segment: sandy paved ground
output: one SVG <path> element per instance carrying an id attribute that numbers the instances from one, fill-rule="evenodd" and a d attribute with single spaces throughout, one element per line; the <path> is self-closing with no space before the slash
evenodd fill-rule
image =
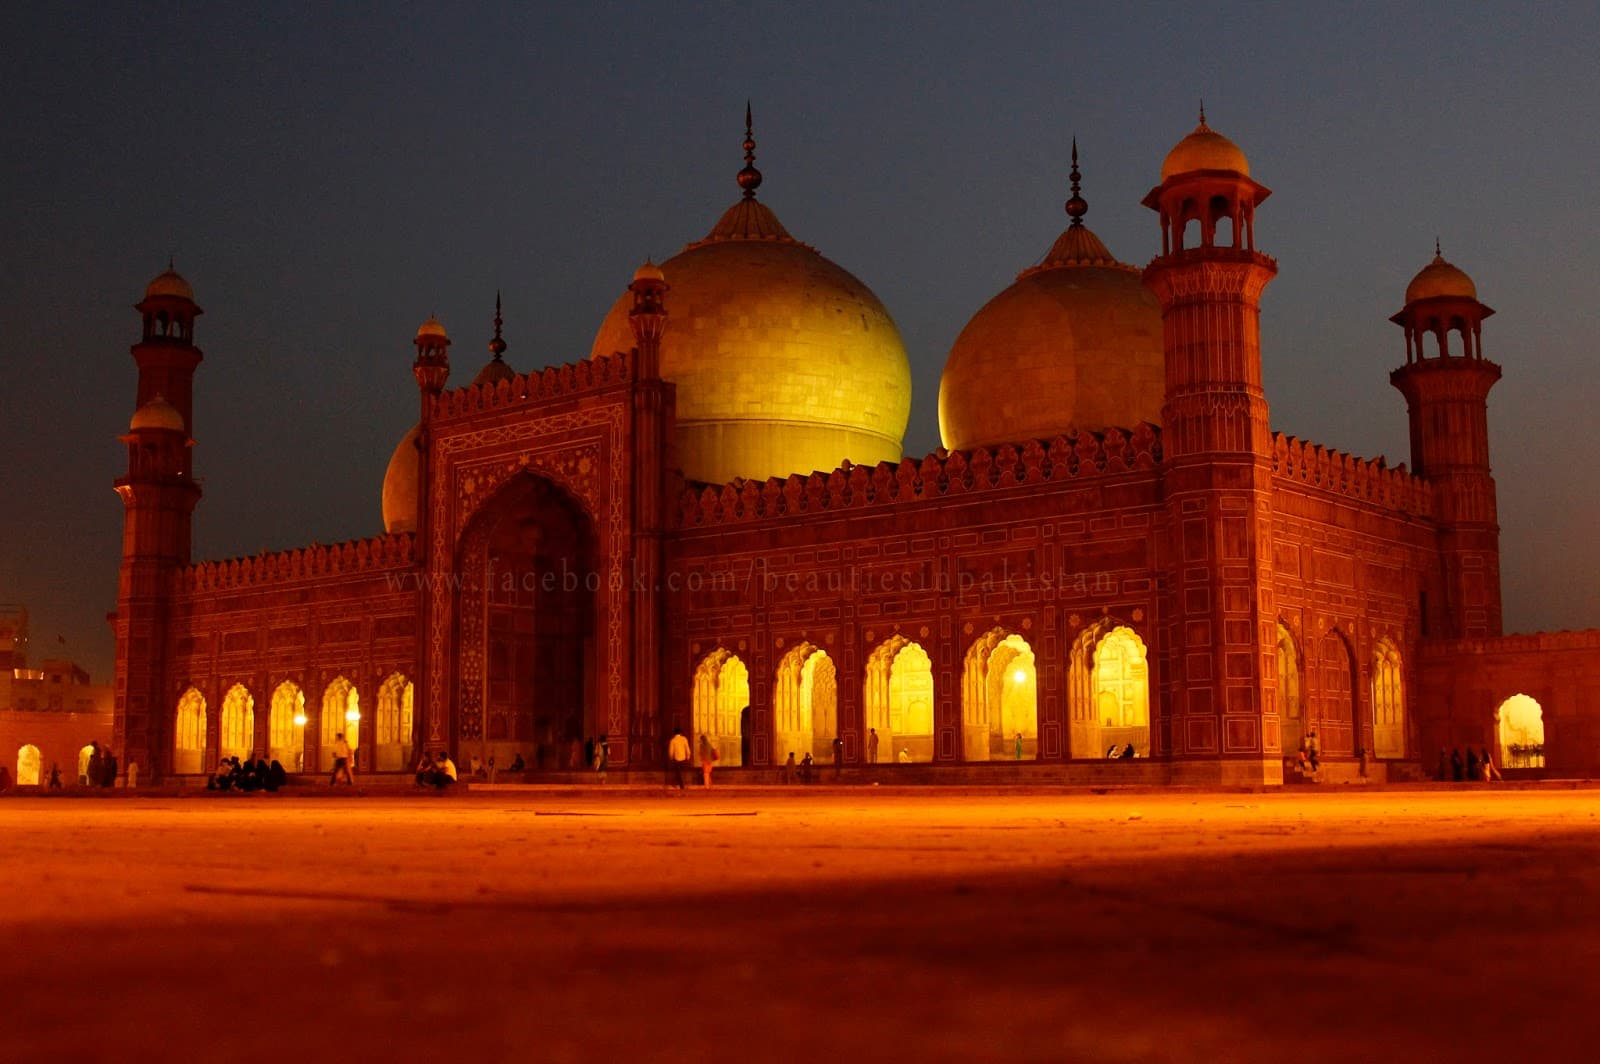
<path id="1" fill-rule="evenodd" d="M 637 791 L 588 797 L 531 794 L 446 797 L 0 800 L 0 1060 L 763 1060 L 1185 1060 L 1589 1060 L 1600 1028 L 1600 791 L 1023 796 L 843 794 L 668 797 Z"/>

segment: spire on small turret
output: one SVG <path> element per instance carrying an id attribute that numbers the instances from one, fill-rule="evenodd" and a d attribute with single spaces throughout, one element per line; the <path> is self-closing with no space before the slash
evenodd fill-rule
<path id="1" fill-rule="evenodd" d="M 743 190 L 744 199 L 753 199 L 762 181 L 762 175 L 754 165 L 756 143 L 753 137 L 752 111 L 750 103 L 747 99 L 745 136 L 743 143 L 745 166 L 737 174 L 737 182 Z"/>
<path id="2" fill-rule="evenodd" d="M 1083 224 L 1082 219 L 1087 210 L 1087 203 L 1080 193 L 1081 174 L 1079 169 L 1076 140 L 1073 136 L 1071 154 L 1072 165 L 1070 173 L 1071 196 L 1065 205 L 1066 212 L 1071 219 L 1071 228 L 1081 228 Z"/>
<path id="3" fill-rule="evenodd" d="M 495 315 L 493 320 L 494 334 L 488 345 L 495 361 L 500 361 L 508 346 L 502 336 L 503 319 L 502 314 L 501 293 L 497 289 Z"/>

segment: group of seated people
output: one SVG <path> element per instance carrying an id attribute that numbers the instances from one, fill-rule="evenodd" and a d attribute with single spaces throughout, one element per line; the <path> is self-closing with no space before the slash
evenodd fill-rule
<path id="1" fill-rule="evenodd" d="M 1134 759 L 1137 755 L 1133 745 L 1131 742 L 1121 747 L 1113 743 L 1108 749 L 1105 755 L 1107 759 Z"/>
<path id="2" fill-rule="evenodd" d="M 287 783 L 287 773 L 278 760 L 272 760 L 269 764 L 265 759 L 248 760 L 235 756 L 222 759 L 216 772 L 208 778 L 207 789 L 215 791 L 232 791 L 253 792 L 261 790 L 275 792 Z"/>
<path id="3" fill-rule="evenodd" d="M 441 751 L 436 755 L 424 752 L 418 764 L 415 777 L 417 786 L 431 786 L 438 790 L 442 790 L 458 782 L 458 770 L 447 751 Z"/>

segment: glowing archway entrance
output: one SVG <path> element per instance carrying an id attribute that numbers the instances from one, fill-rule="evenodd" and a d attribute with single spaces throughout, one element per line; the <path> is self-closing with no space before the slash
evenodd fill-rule
<path id="1" fill-rule="evenodd" d="M 299 686 L 291 681 L 284 681 L 273 691 L 269 719 L 269 759 L 278 761 L 288 772 L 304 771 L 304 728 L 308 718 L 305 711 L 305 695 Z"/>
<path id="2" fill-rule="evenodd" d="M 220 726 L 219 758 L 237 757 L 243 760 L 254 760 L 254 698 L 242 684 L 234 684 L 225 695 L 221 713 Z"/>
<path id="3" fill-rule="evenodd" d="M 863 695 L 865 727 L 877 730 L 880 743 L 880 761 L 902 763 L 932 761 L 935 750 L 933 711 L 933 681 L 930 657 L 920 645 L 898 634 L 880 643 L 869 656 L 866 668 Z"/>
<path id="4" fill-rule="evenodd" d="M 748 668 L 738 656 L 720 647 L 705 655 L 695 672 L 692 705 L 692 727 L 691 750 L 698 750 L 699 737 L 706 736 L 718 752 L 721 766 L 737 766 L 742 764 L 746 737 L 742 729 L 747 724 L 750 693 Z M 797 760 L 802 759 L 805 751 L 797 750 Z"/>
<path id="5" fill-rule="evenodd" d="M 1133 629 L 1109 619 L 1087 628 L 1073 644 L 1069 670 L 1069 697 L 1072 757 L 1104 758 L 1114 750 L 1121 757 L 1130 745 L 1136 757 L 1150 756 L 1149 671 L 1147 645 Z"/>
<path id="6" fill-rule="evenodd" d="M 1031 646 L 1019 635 L 996 628 L 978 638 L 967 651 L 963 673 L 962 701 L 963 719 L 963 754 L 967 761 L 999 759 L 1012 760 L 1037 758 L 1038 719 L 1036 662 Z"/>
<path id="7" fill-rule="evenodd" d="M 1543 768 L 1545 764 L 1545 734 L 1542 707 L 1535 699 L 1523 694 L 1517 694 L 1505 700 L 1496 710 L 1497 732 L 1502 768 L 1512 769 Z"/>
<path id="8" fill-rule="evenodd" d="M 360 741 L 360 702 L 358 690 L 350 680 L 339 675 L 324 691 L 319 722 L 320 770 L 332 773 L 335 761 L 334 750 L 338 737 L 342 734 L 352 751 L 352 762 Z"/>
<path id="9" fill-rule="evenodd" d="M 791 751 L 799 763 L 808 752 L 817 760 L 831 759 L 831 743 L 838 731 L 837 708 L 837 675 L 835 666 L 828 654 L 810 643 L 803 643 L 788 651 L 778 666 L 774 699 L 774 741 L 772 764 L 783 764 Z"/>
<path id="10" fill-rule="evenodd" d="M 1280 713 L 1280 750 L 1286 755 L 1292 756 L 1299 751 L 1306 733 L 1305 710 L 1302 681 L 1302 659 L 1292 634 L 1280 620 L 1277 625 L 1276 659 L 1277 663 L 1277 685 Z"/>
<path id="11" fill-rule="evenodd" d="M 400 771 L 412 763 L 414 720 L 414 686 L 403 674 L 396 672 L 387 677 L 378 690 L 375 729 L 375 768 L 379 771 Z"/>
<path id="12" fill-rule="evenodd" d="M 41 751 L 33 744 L 26 744 L 19 749 L 17 755 L 17 764 L 16 781 L 18 786 L 38 786 L 41 782 Z"/>
<path id="13" fill-rule="evenodd" d="M 175 711 L 174 749 L 173 770 L 175 774 L 198 774 L 204 771 L 203 761 L 206 737 L 206 701 L 196 688 L 190 686 L 180 698 Z"/>
<path id="14" fill-rule="evenodd" d="M 462 762 L 472 754 L 508 766 L 519 754 L 532 769 L 557 763 L 553 752 L 606 733 L 608 725 L 600 710 L 596 632 L 597 602 L 607 585 L 599 568 L 592 521 L 579 504 L 550 481 L 527 472 L 509 480 L 469 523 L 459 547 L 459 569 L 468 578 L 460 597 L 457 618 L 458 655 L 452 750 Z"/>
<path id="15" fill-rule="evenodd" d="M 1402 662 L 1398 649 L 1388 640 L 1379 640 L 1375 651 L 1372 679 L 1373 710 L 1374 714 L 1373 753 L 1376 758 L 1403 758 L 1405 754 L 1404 688 Z"/>

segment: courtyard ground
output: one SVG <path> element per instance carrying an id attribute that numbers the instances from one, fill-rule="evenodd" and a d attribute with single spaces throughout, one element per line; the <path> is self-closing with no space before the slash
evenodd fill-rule
<path id="1" fill-rule="evenodd" d="M 0 805 L 0 1060 L 858 1061 L 1086 1060 L 1273 1061 L 1593 1060 L 1600 1013 L 1600 790 L 1438 790 L 1362 793 L 1028 795 L 960 793 L 535 792 L 402 797 L 10 798 Z"/>

